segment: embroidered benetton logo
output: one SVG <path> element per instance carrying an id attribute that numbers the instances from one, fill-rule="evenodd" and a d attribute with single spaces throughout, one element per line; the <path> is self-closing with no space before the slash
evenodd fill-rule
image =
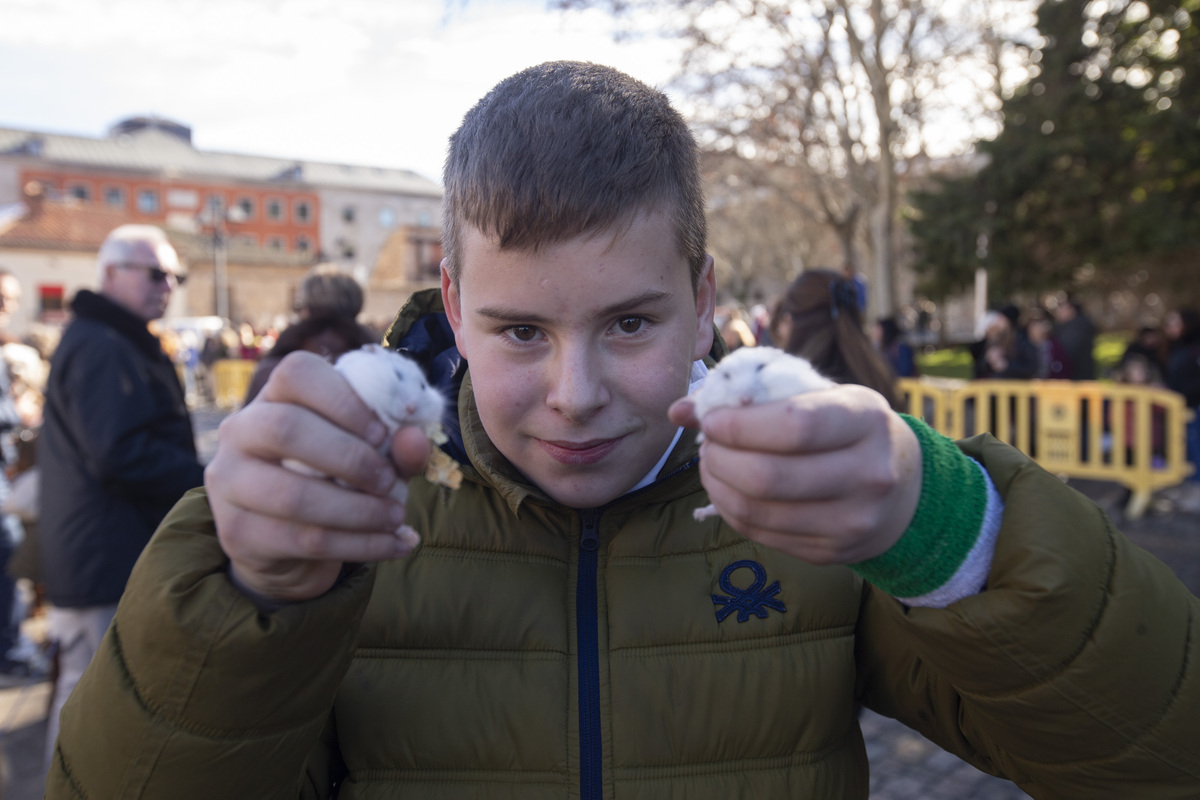
<path id="1" fill-rule="evenodd" d="M 763 565 L 751 560 L 740 560 L 726 567 L 720 578 L 720 588 L 732 596 L 712 595 L 713 603 L 720 607 L 715 611 L 718 623 L 736 611 L 738 623 L 747 622 L 751 613 L 764 620 L 768 615 L 767 608 L 786 613 L 786 607 L 780 599 L 774 598 L 781 588 L 777 580 L 768 587 L 762 588 L 766 582 L 766 573 Z M 755 580 L 749 587 L 742 589 L 732 584 L 732 574 L 742 568 L 752 570 Z"/>

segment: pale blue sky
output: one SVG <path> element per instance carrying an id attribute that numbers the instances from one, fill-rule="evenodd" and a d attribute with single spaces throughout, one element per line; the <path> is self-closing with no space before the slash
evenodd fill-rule
<path id="1" fill-rule="evenodd" d="M 117 118 L 155 113 L 192 125 L 195 145 L 205 149 L 406 168 L 438 181 L 445 143 L 465 111 L 498 80 L 524 67 L 547 60 L 565 58 L 609 63 L 655 85 L 665 85 L 675 69 L 675 46 L 661 42 L 614 43 L 610 18 L 599 12 L 550 12 L 540 0 L 254 0 L 0 0 L 0 125 L 100 137 Z"/>

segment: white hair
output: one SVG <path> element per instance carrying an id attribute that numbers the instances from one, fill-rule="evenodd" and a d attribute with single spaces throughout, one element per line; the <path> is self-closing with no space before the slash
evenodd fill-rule
<path id="1" fill-rule="evenodd" d="M 178 272 L 179 267 L 177 254 L 171 245 L 164 231 L 156 226 L 143 224 L 126 224 L 118 227 L 110 232 L 100 247 L 97 258 L 97 273 L 99 282 L 103 284 L 106 267 L 113 264 L 132 263 L 139 263 L 139 246 L 147 248 L 157 257 L 162 268 L 167 271 Z"/>

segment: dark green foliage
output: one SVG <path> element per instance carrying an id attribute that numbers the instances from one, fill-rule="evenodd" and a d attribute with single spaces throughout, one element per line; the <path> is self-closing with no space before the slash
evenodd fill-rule
<path id="1" fill-rule="evenodd" d="M 913 197 L 912 231 L 918 244 L 917 268 L 929 293 L 940 296 L 968 285 L 977 266 L 987 266 L 994 299 L 1006 298 L 1017 291 L 1082 287 L 1104 290 L 1121 286 L 1132 272 L 1147 271 L 1146 287 L 1178 295 L 1196 291 L 1193 278 L 1200 255 L 1200 29 L 1200 1 L 1109 3 L 1109 10 L 1096 17 L 1096 5 L 1080 0 L 1046 0 L 1039 10 L 1040 72 L 1004 103 L 1004 131 L 995 139 L 977 145 L 988 164 L 976 173 L 948 179 Z"/>

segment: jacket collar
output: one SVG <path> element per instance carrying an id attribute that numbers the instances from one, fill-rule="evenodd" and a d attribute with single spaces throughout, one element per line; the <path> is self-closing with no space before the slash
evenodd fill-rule
<path id="1" fill-rule="evenodd" d="M 72 301 L 72 309 L 76 317 L 94 321 L 111 328 L 128 339 L 149 356 L 155 358 L 167 358 L 158 339 L 149 330 L 145 321 L 104 295 L 84 289 L 79 291 Z"/>

